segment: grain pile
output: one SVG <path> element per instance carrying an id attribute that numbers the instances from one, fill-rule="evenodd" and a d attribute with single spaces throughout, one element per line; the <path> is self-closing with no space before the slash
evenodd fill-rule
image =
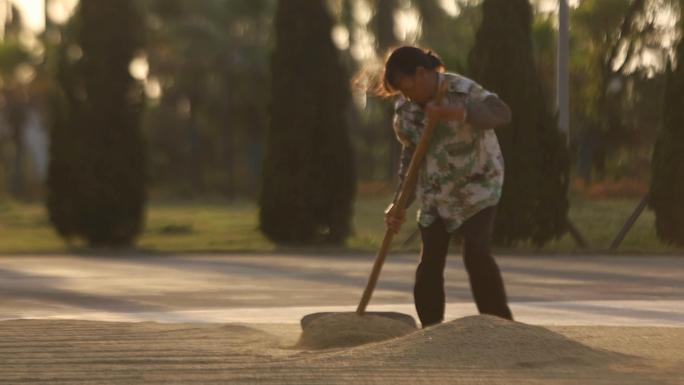
<path id="1" fill-rule="evenodd" d="M 593 349 L 559 334 L 542 327 L 513 322 L 490 316 L 474 316 L 456 320 L 418 331 L 405 336 L 380 343 L 361 346 L 351 349 L 331 353 L 326 359 L 350 361 L 350 365 L 382 361 L 400 366 L 405 365 L 452 367 L 504 368 L 509 367 L 530 368 L 554 366 L 558 367 L 577 366 L 606 366 L 625 359 L 625 356 L 610 352 Z"/>

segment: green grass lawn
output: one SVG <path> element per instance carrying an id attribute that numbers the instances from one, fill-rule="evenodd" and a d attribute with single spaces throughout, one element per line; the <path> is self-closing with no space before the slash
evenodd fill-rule
<path id="1" fill-rule="evenodd" d="M 180 202 L 172 203 L 152 202 L 147 211 L 147 226 L 138 243 L 139 249 L 152 252 L 262 252 L 293 251 L 277 247 L 262 236 L 258 229 L 258 211 L 255 203 L 212 203 Z M 580 250 L 569 235 L 551 243 L 540 249 L 530 245 L 521 245 L 512 249 L 500 249 L 497 253 L 605 253 L 613 239 L 638 203 L 636 199 L 591 200 L 573 199 L 570 217 L 590 244 L 590 250 Z M 45 208 L 39 204 L 0 203 L 0 253 L 58 253 L 79 250 L 79 245 L 67 246 L 54 232 L 48 220 Z M 384 234 L 383 211 L 390 198 L 384 195 L 360 198 L 355 204 L 354 233 L 344 248 L 329 248 L 294 249 L 294 251 L 372 252 L 377 250 Z M 671 247 L 659 242 L 655 234 L 653 213 L 646 209 L 620 247 L 619 253 L 673 253 L 682 254 L 684 250 Z M 395 250 L 416 251 L 421 247 L 418 238 L 404 247 L 400 246 L 415 230 L 415 206 L 409 211 L 407 223 L 395 239 Z"/>

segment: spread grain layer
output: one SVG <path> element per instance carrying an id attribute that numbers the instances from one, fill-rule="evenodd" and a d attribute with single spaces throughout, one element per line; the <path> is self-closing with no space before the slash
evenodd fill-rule
<path id="1" fill-rule="evenodd" d="M 297 325 L 245 325 L 122 323 L 44 320 L 0 321 L 0 383 L 7 384 L 186 384 L 190 383 L 221 384 L 485 384 L 684 384 L 684 328 L 566 327 L 547 328 L 511 322 L 488 316 L 476 316 L 460 319 L 418 331 L 402 329 L 406 324 L 387 326 L 386 320 L 363 320 L 373 325 L 335 321 L 337 328 L 317 330 L 305 338 Z M 365 341 L 348 341 L 355 328 L 362 328 L 366 338 L 385 340 L 358 346 L 318 350 L 304 349 L 304 345 L 320 347 L 326 344 L 339 345 L 339 339 L 347 339 L 347 346 Z"/>

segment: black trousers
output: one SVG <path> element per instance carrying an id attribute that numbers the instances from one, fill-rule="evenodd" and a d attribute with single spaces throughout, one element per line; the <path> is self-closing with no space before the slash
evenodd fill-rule
<path id="1" fill-rule="evenodd" d="M 460 229 L 463 239 L 463 255 L 465 267 L 469 277 L 472 293 L 478 309 L 481 314 L 489 314 L 512 320 L 512 314 L 508 306 L 504 285 L 499 268 L 491 254 L 490 247 L 494 221 L 496 214 L 496 206 L 484 209 L 464 222 Z M 414 295 L 416 309 L 423 327 L 437 324 L 443 321 L 445 304 L 444 279 L 445 263 L 451 236 L 446 230 L 445 224 L 441 219 L 437 219 L 433 224 L 426 228 L 420 226 L 422 240 L 421 259 L 416 272 Z"/>

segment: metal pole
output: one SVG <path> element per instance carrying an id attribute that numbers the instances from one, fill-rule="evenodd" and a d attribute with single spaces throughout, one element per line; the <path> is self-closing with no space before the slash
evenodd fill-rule
<path id="1" fill-rule="evenodd" d="M 556 93 L 556 102 L 558 114 L 558 122 L 559 130 L 565 135 L 566 143 L 569 146 L 570 135 L 569 130 L 569 32 L 569 15 L 568 0 L 559 0 L 559 9 L 558 13 L 559 23 L 557 50 Z M 587 243 L 577 227 L 567 217 L 567 222 L 568 230 L 578 246 L 581 248 L 587 248 Z"/>
<path id="2" fill-rule="evenodd" d="M 557 95 L 556 99 L 559 117 L 558 123 L 560 131 L 566 135 L 566 139 L 569 144 L 569 17 L 568 0 L 559 0 L 559 22 L 558 41 L 557 64 Z"/>

